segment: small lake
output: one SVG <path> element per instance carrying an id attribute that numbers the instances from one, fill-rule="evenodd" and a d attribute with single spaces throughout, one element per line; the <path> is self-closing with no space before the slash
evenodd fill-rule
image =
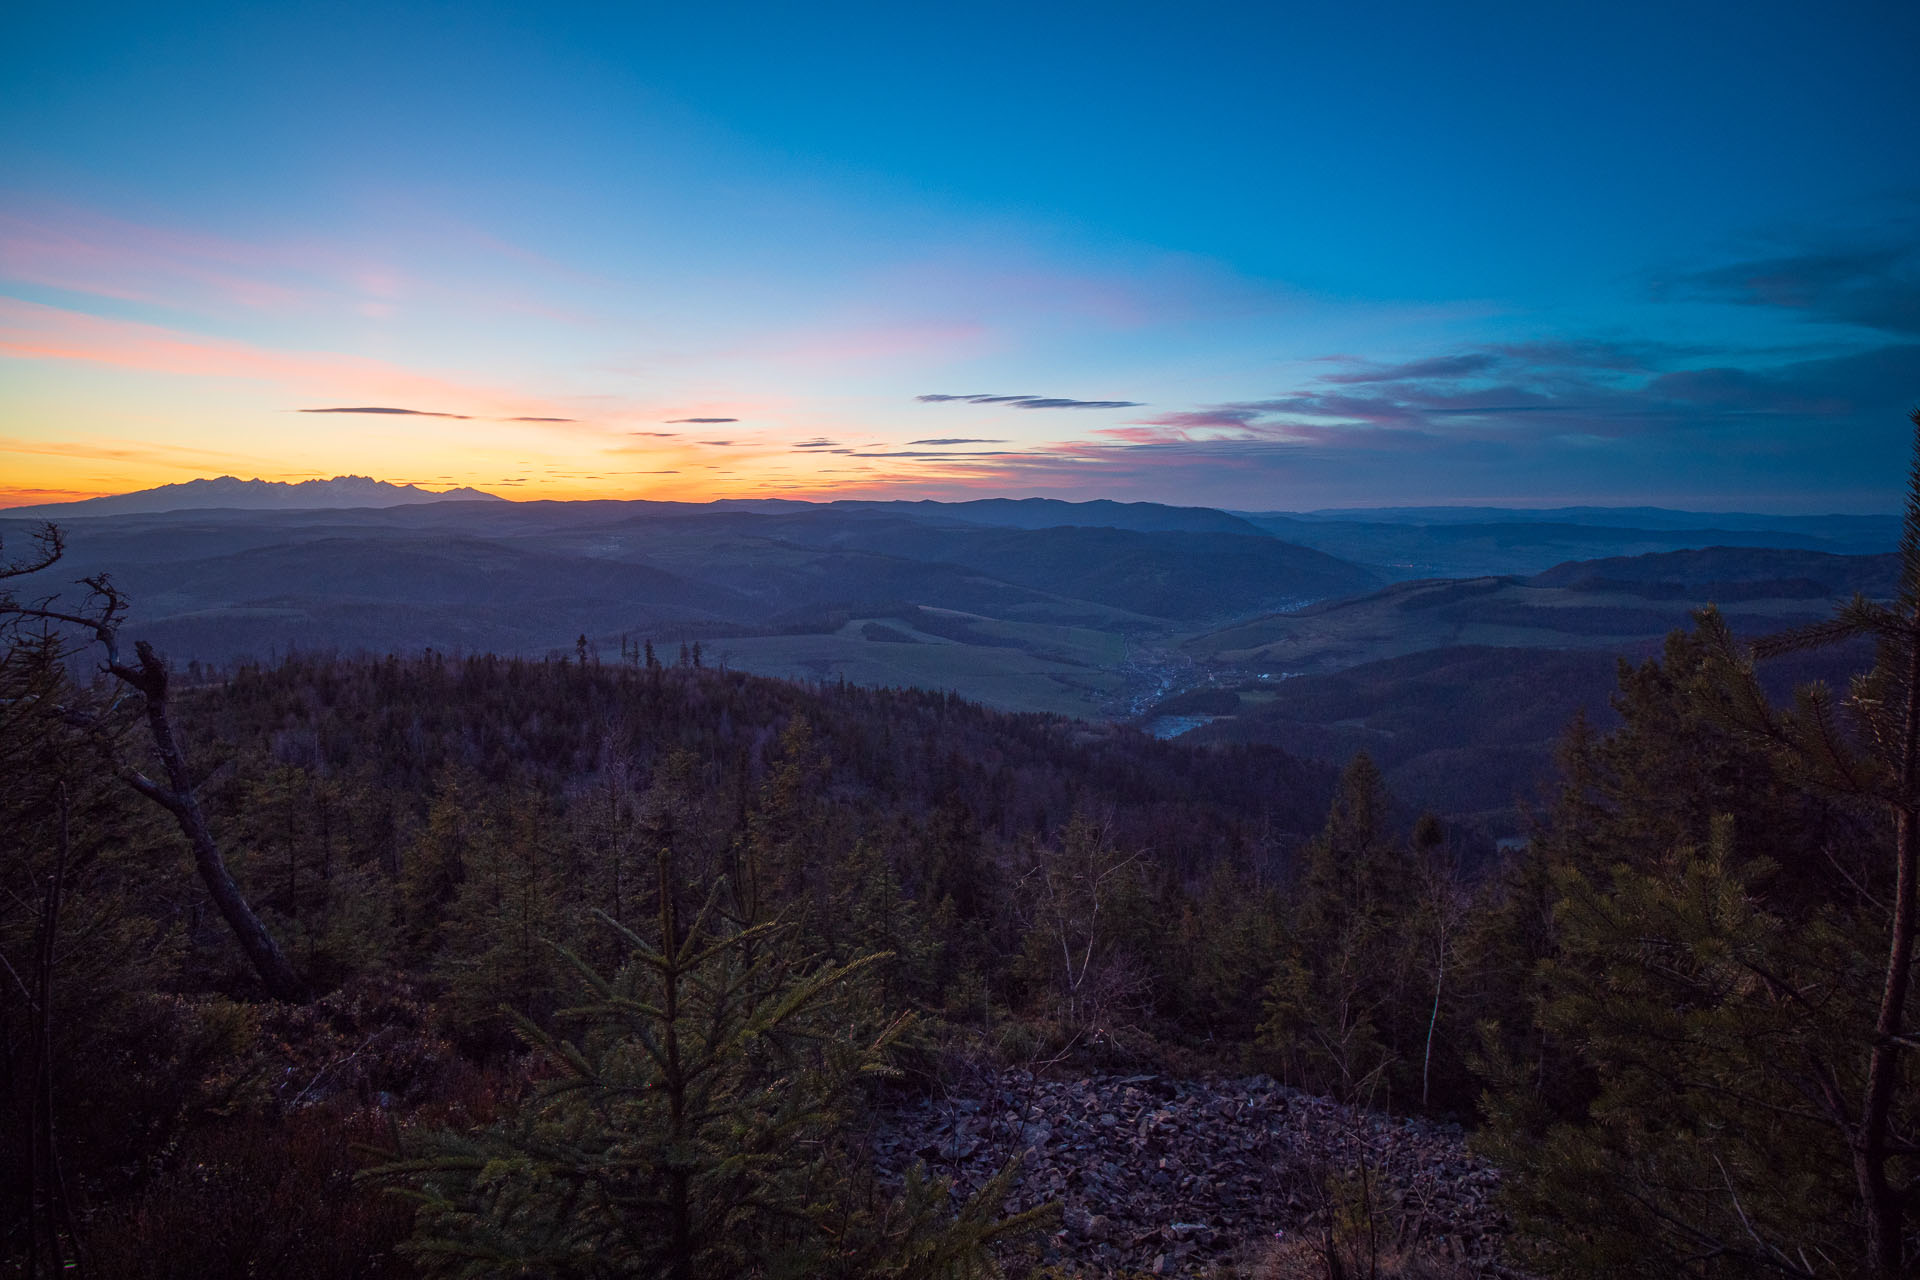
<path id="1" fill-rule="evenodd" d="M 1207 715 L 1169 715 L 1156 718 L 1145 725 L 1146 732 L 1159 739 L 1170 739 L 1212 722 L 1219 717 Z"/>

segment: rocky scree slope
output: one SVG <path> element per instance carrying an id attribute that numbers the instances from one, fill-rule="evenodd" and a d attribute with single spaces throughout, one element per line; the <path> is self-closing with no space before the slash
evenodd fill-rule
<path id="1" fill-rule="evenodd" d="M 923 1100 L 881 1113 L 871 1140 L 882 1177 L 898 1178 L 917 1161 L 953 1182 L 956 1195 L 970 1195 L 1016 1155 L 1023 1161 L 1010 1212 L 1056 1199 L 1064 1204 L 1061 1225 L 1046 1247 L 1050 1258 L 1107 1277 L 1127 1272 L 1202 1276 L 1254 1256 L 1277 1239 L 1319 1235 L 1333 1207 L 1328 1186 L 1365 1173 L 1388 1230 L 1386 1245 L 1448 1260 L 1470 1275 L 1518 1277 L 1500 1261 L 1503 1222 L 1494 1204 L 1498 1172 L 1468 1152 L 1459 1128 L 1368 1113 L 1280 1085 L 1267 1076 L 1205 1082 L 1140 1075 L 1049 1081 L 1018 1069 L 987 1076 L 942 1100 Z"/>

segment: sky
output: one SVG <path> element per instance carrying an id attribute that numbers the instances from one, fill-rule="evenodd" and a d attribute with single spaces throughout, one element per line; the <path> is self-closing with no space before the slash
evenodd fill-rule
<path id="1" fill-rule="evenodd" d="M 1909 3 L 1086 4 L 101 4 L 24 0 L 0 49 L 0 507 L 56 502 L 223 474 L 288 481 L 345 474 L 530 498 L 1101 496 L 1267 510 L 1423 504 L 1642 505 L 1791 512 L 1896 510 L 1920 391 L 1920 7 Z"/>

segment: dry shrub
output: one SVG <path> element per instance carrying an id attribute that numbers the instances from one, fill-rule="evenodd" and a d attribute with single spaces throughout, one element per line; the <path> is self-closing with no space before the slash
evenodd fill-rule
<path id="1" fill-rule="evenodd" d="M 1479 1268 L 1414 1249 L 1387 1247 L 1376 1251 L 1354 1242 L 1297 1237 L 1270 1243 L 1256 1251 L 1254 1261 L 1241 1272 L 1245 1280 L 1473 1280 L 1483 1274 Z"/>
<path id="2" fill-rule="evenodd" d="M 353 1179 L 371 1148 L 391 1146 L 389 1118 L 378 1110 L 313 1107 L 279 1119 L 237 1118 L 201 1129 L 182 1143 L 178 1159 L 129 1200 L 96 1214 L 87 1233 L 90 1273 L 136 1280 L 196 1280 L 218 1276 L 270 1276 L 286 1280 L 379 1280 L 416 1274 L 394 1251 L 412 1227 L 412 1206 Z"/>
<path id="3" fill-rule="evenodd" d="M 216 1066 L 191 1099 L 172 1099 L 175 1135 L 145 1161 L 136 1188 L 105 1198 L 83 1226 L 90 1274 L 135 1280 L 199 1280 L 203 1277 L 256 1276 L 290 1280 L 380 1280 L 417 1274 L 394 1248 L 412 1232 L 412 1205 L 353 1176 L 361 1169 L 389 1158 L 404 1127 L 485 1126 L 528 1090 L 530 1077 L 525 1057 L 488 1071 L 464 1060 L 430 1030 L 431 1011 L 403 979 L 369 977 L 309 1005 L 235 1007 L 247 1016 L 230 1029 L 216 1016 L 229 1010 L 221 1001 L 193 1006 L 199 1038 L 217 1041 Z M 228 1076 L 227 1106 L 210 1106 L 206 1097 Z"/>
<path id="4" fill-rule="evenodd" d="M 475 1070 L 449 1042 L 432 1031 L 433 1010 L 407 980 L 397 976 L 361 977 L 310 1005 L 269 1005 L 262 1019 L 261 1069 L 271 1080 L 275 1105 L 288 1110 L 344 1098 L 362 1105 L 385 1105 L 405 1109 L 461 1091 L 463 1077 Z"/>

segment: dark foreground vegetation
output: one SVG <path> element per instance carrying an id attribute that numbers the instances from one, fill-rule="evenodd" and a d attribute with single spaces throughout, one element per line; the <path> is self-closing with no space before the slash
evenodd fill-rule
<path id="1" fill-rule="evenodd" d="M 1002 1215 L 1017 1166 L 963 1198 L 925 1170 L 873 1172 L 866 1116 L 948 1095 L 984 1070 L 1193 1078 L 1258 1074 L 1345 1103 L 1466 1123 L 1505 1179 L 1510 1266 L 1583 1276 L 1907 1275 L 1919 1256 L 1913 1009 L 1920 501 L 1893 606 L 1863 603 L 1759 653 L 1868 637 L 1876 665 L 1844 695 L 1813 689 L 1785 708 L 1764 696 L 1746 650 L 1710 611 L 1653 660 L 1620 666 L 1614 730 L 1569 729 L 1561 778 L 1525 848 L 1498 859 L 1431 819 L 1404 820 L 1365 755 L 1334 777 L 1268 746 L 1183 747 L 1049 717 L 1000 715 L 940 694 L 793 685 L 634 654 L 630 662 L 304 658 L 185 683 L 148 650 L 119 651 L 111 582 L 70 611 L 114 643 L 112 671 L 34 608 L 31 574 L 9 580 L 15 625 L 0 668 L 0 1265 L 12 1273 L 111 1276 L 939 1276 L 1092 1266 L 1048 1210 Z M 1467 1274 L 1402 1232 L 1407 1206 L 1371 1192 L 1365 1167 L 1327 1184 L 1309 1247 L 1257 1263 L 1292 1274 Z"/>

